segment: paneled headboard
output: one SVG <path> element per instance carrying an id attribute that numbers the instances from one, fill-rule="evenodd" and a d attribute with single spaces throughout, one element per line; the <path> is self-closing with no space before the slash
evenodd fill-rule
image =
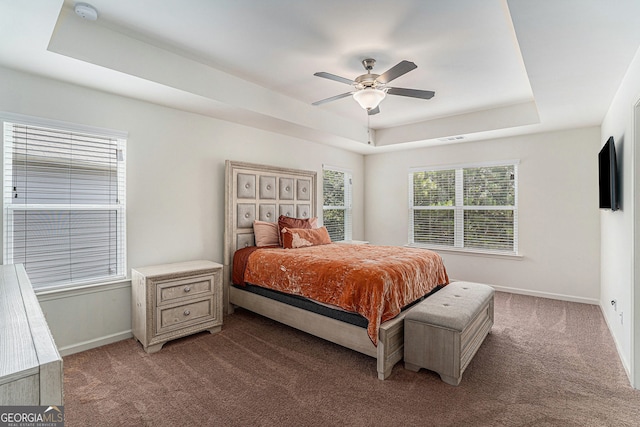
<path id="1" fill-rule="evenodd" d="M 228 286 L 230 282 L 233 254 L 239 247 L 254 246 L 253 221 L 258 220 L 276 223 L 280 214 L 298 218 L 308 218 L 316 216 L 317 172 L 284 168 L 226 160 L 226 176 L 224 256 L 225 278 L 225 302 L 228 301 Z"/>

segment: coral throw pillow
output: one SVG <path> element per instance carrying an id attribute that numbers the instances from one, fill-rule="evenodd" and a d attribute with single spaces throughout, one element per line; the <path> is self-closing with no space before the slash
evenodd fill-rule
<path id="1" fill-rule="evenodd" d="M 328 244 L 332 243 L 326 227 L 322 227 L 313 229 L 287 228 L 282 229 L 283 247 L 286 249 L 291 249 L 314 246 Z"/>
<path id="2" fill-rule="evenodd" d="M 282 215 L 278 218 L 278 226 L 281 233 L 283 228 L 296 229 L 312 229 L 317 228 L 317 217 L 309 218 L 295 218 Z M 279 242 L 282 247 L 282 236 L 280 232 L 279 237 L 280 241 Z"/>

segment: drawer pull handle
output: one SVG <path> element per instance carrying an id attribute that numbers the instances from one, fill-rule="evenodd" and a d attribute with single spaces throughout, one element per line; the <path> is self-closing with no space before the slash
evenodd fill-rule
<path id="1" fill-rule="evenodd" d="M 191 288 L 188 286 L 187 285 L 184 289 L 185 294 L 186 293 L 190 292 Z"/>
<path id="2" fill-rule="evenodd" d="M 189 310 L 185 310 L 183 314 L 185 315 L 183 316 L 188 316 L 190 315 L 190 311 Z"/>

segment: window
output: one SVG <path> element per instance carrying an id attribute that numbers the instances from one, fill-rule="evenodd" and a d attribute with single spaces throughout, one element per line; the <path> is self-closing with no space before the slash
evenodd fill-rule
<path id="1" fill-rule="evenodd" d="M 425 168 L 415 169 L 409 172 L 409 200 L 410 210 L 409 235 L 410 245 L 449 248 L 479 252 L 517 254 L 517 161 L 507 163 L 431 169 Z"/>
<path id="2" fill-rule="evenodd" d="M 4 127 L 3 244 L 3 263 L 23 263 L 34 288 L 41 288 L 117 279 L 126 277 L 125 254 L 125 135 L 85 129 L 64 123 L 25 118 L 5 117 Z"/>
<path id="3" fill-rule="evenodd" d="M 328 231 L 332 241 L 352 240 L 352 197 L 351 193 L 352 181 L 352 176 L 349 171 L 342 169 L 325 166 L 323 170 L 323 223 Z"/>

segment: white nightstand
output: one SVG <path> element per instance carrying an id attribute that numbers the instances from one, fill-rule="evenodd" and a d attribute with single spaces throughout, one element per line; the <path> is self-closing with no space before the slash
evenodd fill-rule
<path id="1" fill-rule="evenodd" d="M 152 353 L 159 351 L 167 341 L 205 330 L 214 333 L 220 332 L 223 321 L 222 300 L 222 265 L 209 261 L 192 261 L 181 263 L 161 265 L 132 269 L 132 331 L 135 338 L 142 343 L 145 352 Z"/>

